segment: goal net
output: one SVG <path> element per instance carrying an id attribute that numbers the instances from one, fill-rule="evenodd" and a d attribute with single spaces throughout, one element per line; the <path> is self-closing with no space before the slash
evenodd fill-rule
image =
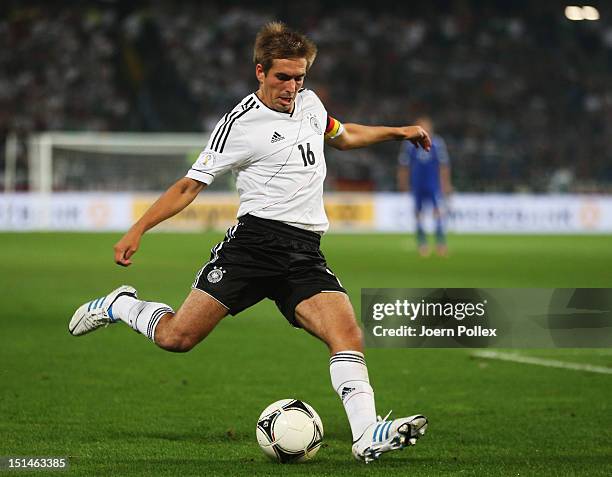
<path id="1" fill-rule="evenodd" d="M 74 191 L 120 192 L 124 191 L 139 192 L 164 190 L 179 178 L 184 175 L 206 144 L 208 138 L 208 134 L 144 133 L 91 133 L 69 132 L 48 132 L 31 136 L 29 146 L 29 182 L 31 191 L 44 193 Z M 218 190 L 225 190 L 229 188 L 228 181 L 224 180 L 212 185 Z"/>

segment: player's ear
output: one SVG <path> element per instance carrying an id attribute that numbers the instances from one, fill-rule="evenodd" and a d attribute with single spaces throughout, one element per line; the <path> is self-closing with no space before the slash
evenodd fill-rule
<path id="1" fill-rule="evenodd" d="M 255 71 L 257 79 L 258 79 L 259 83 L 263 83 L 265 76 L 265 74 L 263 66 L 259 63 L 257 63 L 256 66 L 256 71 Z"/>

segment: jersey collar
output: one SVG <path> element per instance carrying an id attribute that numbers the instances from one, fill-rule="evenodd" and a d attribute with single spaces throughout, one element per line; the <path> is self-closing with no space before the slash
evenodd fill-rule
<path id="1" fill-rule="evenodd" d="M 264 104 L 255 92 L 252 95 L 258 103 L 259 103 L 269 110 L 275 113 L 282 115 L 286 117 L 293 118 L 294 114 L 295 114 L 297 109 L 298 109 L 298 101 L 300 97 L 300 94 L 296 95 L 296 99 L 294 102 L 294 107 L 292 111 L 290 112 L 291 113 L 278 111 L 271 108 Z"/>

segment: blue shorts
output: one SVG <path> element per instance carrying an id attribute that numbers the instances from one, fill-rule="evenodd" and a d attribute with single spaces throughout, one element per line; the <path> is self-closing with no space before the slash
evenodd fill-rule
<path id="1" fill-rule="evenodd" d="M 429 190 L 423 191 L 416 191 L 413 193 L 415 210 L 416 213 L 421 213 L 421 212 L 425 203 L 430 203 L 434 209 L 439 209 L 442 199 L 441 195 L 439 191 Z"/>

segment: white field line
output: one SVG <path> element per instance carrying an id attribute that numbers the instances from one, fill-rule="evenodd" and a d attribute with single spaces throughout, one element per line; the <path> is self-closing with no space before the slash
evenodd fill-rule
<path id="1" fill-rule="evenodd" d="M 483 351 L 475 351 L 472 356 L 480 358 L 512 362 L 526 364 L 530 364 L 548 367 L 590 372 L 604 374 L 612 374 L 612 368 L 587 364 L 569 362 L 533 357 L 511 353 L 507 353 L 492 351 Z"/>

